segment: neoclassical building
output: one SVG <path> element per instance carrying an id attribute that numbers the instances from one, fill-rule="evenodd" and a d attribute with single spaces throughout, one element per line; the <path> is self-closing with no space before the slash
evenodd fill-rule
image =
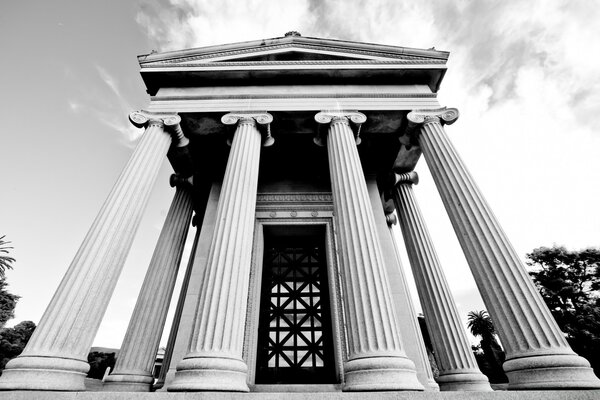
<path id="1" fill-rule="evenodd" d="M 106 391 L 289 391 L 293 390 L 330 391 L 491 391 L 488 380 L 478 369 L 418 203 L 416 163 L 424 156 L 484 301 L 494 321 L 507 356 L 504 366 L 511 390 L 600 388 L 588 362 L 573 352 L 529 278 L 527 272 L 444 129 L 458 119 L 458 110 L 440 106 L 436 97 L 446 70 L 447 52 L 306 37 L 292 31 L 283 37 L 139 56 L 141 74 L 151 99 L 147 109 L 131 113 L 130 122 L 146 131 L 90 229 L 23 354 L 10 362 L 0 379 L 0 389 L 82 391 L 88 366 L 86 357 L 122 269 L 161 164 L 167 156 L 175 172 L 170 181 L 174 195 L 115 366 L 103 384 Z M 396 222 L 400 225 L 440 371 L 437 383 L 433 378 L 398 253 L 390 227 Z M 153 384 L 154 361 L 171 300 L 177 304 L 159 383 Z M 181 269 L 183 246 L 192 218 L 196 231 L 192 254 Z M 179 297 L 172 300 L 177 273 L 185 274 Z"/>

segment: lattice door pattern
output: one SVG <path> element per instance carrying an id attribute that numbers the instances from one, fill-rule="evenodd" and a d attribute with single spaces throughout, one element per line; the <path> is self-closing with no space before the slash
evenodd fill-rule
<path id="1" fill-rule="evenodd" d="M 327 270 L 324 243 L 318 237 L 302 238 L 289 237 L 282 240 L 265 238 L 265 248 L 258 345 L 256 383 L 333 383 L 335 379 L 328 290 Z"/>

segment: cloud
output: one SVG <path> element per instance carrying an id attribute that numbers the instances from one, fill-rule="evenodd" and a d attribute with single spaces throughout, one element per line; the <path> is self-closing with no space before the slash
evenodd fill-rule
<path id="1" fill-rule="evenodd" d="M 169 5 L 165 7 L 163 2 L 156 0 L 144 0 L 135 19 L 147 32 L 160 51 L 197 47 L 207 45 L 281 36 L 289 30 L 296 30 L 310 17 L 307 0 L 283 0 L 269 3 L 259 0 L 250 0 L 242 2 L 235 0 L 225 0 L 217 2 L 206 0 L 199 1 L 183 0 L 169 0 Z"/>
<path id="2" fill-rule="evenodd" d="M 71 112 L 78 114 L 84 113 L 111 130 L 119 133 L 120 142 L 127 147 L 133 148 L 142 134 L 142 130 L 131 125 L 126 116 L 134 109 L 129 103 L 123 94 L 119 86 L 118 80 L 103 67 L 97 64 L 94 66 L 99 76 L 84 77 L 77 74 L 72 69 L 65 69 L 65 79 L 77 83 L 69 86 L 76 89 L 67 102 L 67 106 Z"/>
<path id="3" fill-rule="evenodd" d="M 165 7 L 157 0 L 144 0 L 137 15 L 137 21 L 160 51 L 171 50 L 280 36 L 290 30 L 298 30 L 305 36 L 324 37 L 421 48 L 434 48 L 450 51 L 449 67 L 439 95 L 441 104 L 460 108 L 461 120 L 451 128 L 453 139 L 468 165 L 474 165 L 476 174 L 487 178 L 480 181 L 486 193 L 509 204 L 517 199 L 524 204 L 533 197 L 539 206 L 530 208 L 527 215 L 515 213 L 508 206 L 506 218 L 510 220 L 510 212 L 522 220 L 535 216 L 541 221 L 556 213 L 549 208 L 558 204 L 537 199 L 543 194 L 552 196 L 548 189 L 556 186 L 555 177 L 564 175 L 565 168 L 575 168 L 578 172 L 572 180 L 580 184 L 579 191 L 593 197 L 600 189 L 591 183 L 591 171 L 600 170 L 600 145 L 600 58 L 595 50 L 597 39 L 600 35 L 600 8 L 582 1 L 510 0 L 431 2 L 387 0 L 309 0 L 272 2 L 253 0 L 242 2 L 228 0 L 218 3 L 206 1 L 172 0 Z M 533 234 L 516 233 L 517 242 L 531 244 L 532 239 L 546 238 L 551 229 Z M 513 178 L 524 175 L 519 168 L 528 169 L 527 175 L 537 177 L 533 181 Z M 575 204 L 578 200 L 575 191 L 566 191 L 565 195 Z M 587 207 L 578 207 L 576 211 L 564 212 L 564 218 Z M 512 195 L 501 193 L 503 187 L 510 187 Z M 559 231 L 554 231 L 558 237 L 566 237 Z"/>
<path id="4" fill-rule="evenodd" d="M 543 0 L 521 1 L 515 0 L 436 2 L 416 2 L 389 0 L 352 1 L 342 0 L 317 0 L 268 2 L 256 0 L 242 2 L 227 0 L 217 3 L 206 0 L 170 0 L 168 8 L 157 0 L 147 0 L 142 2 L 136 21 L 145 29 L 160 51 L 279 36 L 289 30 L 295 29 L 307 36 L 316 36 L 426 48 L 433 47 L 451 51 L 449 80 L 456 80 L 461 92 L 471 96 L 485 91 L 488 107 L 519 95 L 516 78 L 521 69 L 537 68 L 544 72 L 544 79 L 558 82 L 569 105 L 583 111 L 575 111 L 589 123 L 596 124 L 595 120 L 585 116 L 600 110 L 599 94 L 600 84 L 598 59 L 590 52 L 600 34 L 600 10 L 584 2 L 550 2 Z"/>
<path id="5" fill-rule="evenodd" d="M 81 111 L 82 105 L 79 103 L 73 100 L 68 100 L 68 104 L 69 110 L 75 113 L 77 113 Z"/>

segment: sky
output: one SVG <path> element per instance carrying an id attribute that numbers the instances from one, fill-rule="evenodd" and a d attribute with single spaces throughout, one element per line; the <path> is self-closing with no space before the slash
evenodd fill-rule
<path id="1" fill-rule="evenodd" d="M 7 272 L 10 291 L 21 296 L 12 325 L 27 319 L 37 323 L 96 215 L 143 132 L 128 123 L 128 112 L 145 108 L 150 100 L 140 77 L 136 55 L 281 36 L 292 29 L 308 36 L 450 51 L 448 70 L 438 95 L 441 105 L 458 108 L 461 116 L 448 133 L 521 258 L 536 247 L 556 244 L 575 249 L 599 245 L 600 219 L 597 205 L 600 191 L 600 58 L 596 47 L 600 39 L 600 9 L 592 1 L 479 1 L 319 0 L 235 1 L 148 0 L 116 1 L 7 1 L 0 3 L 0 111 L 4 125 L 0 131 L 0 233 L 13 243 L 14 270 Z M 173 170 L 165 159 L 136 239 L 94 344 L 119 348 L 173 194 L 167 179 Z M 468 312 L 484 308 L 423 158 L 416 167 L 422 182 L 414 189 L 463 320 Z M 398 237 L 405 270 L 411 275 L 402 240 Z"/>

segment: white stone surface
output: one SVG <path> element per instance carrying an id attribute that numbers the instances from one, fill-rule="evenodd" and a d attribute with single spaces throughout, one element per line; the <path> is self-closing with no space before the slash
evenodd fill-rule
<path id="1" fill-rule="evenodd" d="M 170 336 L 175 335 L 172 346 L 171 355 L 169 360 L 165 357 L 161 374 L 157 383 L 161 383 L 164 391 L 170 385 L 176 372 L 176 366 L 183 358 L 187 354 L 192 336 L 197 306 L 199 300 L 203 277 L 207 262 L 207 258 L 216 222 L 218 204 L 221 188 L 220 182 L 212 184 L 201 226 L 194 243 L 194 248 L 191 255 L 192 259 L 181 288 L 180 301 L 184 304 L 179 304 L 173 319 L 173 329 Z M 169 346 L 166 353 L 169 353 Z"/>
<path id="2" fill-rule="evenodd" d="M 167 387 L 168 391 L 247 391 L 247 367 L 243 359 L 243 343 L 254 225 L 261 140 L 261 135 L 256 126 L 255 117 L 259 122 L 268 123 L 273 119 L 269 114 L 251 115 L 229 114 L 223 117 L 223 123 L 237 123 L 223 182 L 217 213 L 215 229 L 209 253 L 189 352 L 179 364 L 173 382 Z"/>
<path id="3" fill-rule="evenodd" d="M 372 177 L 366 177 L 367 188 L 370 198 L 374 217 L 384 259 L 394 305 L 398 327 L 407 357 L 414 362 L 416 371 L 417 377 L 426 390 L 439 390 L 439 385 L 435 382 L 418 322 L 413 302 L 411 298 L 406 279 L 392 234 L 386 219 L 376 179 Z"/>
<path id="4" fill-rule="evenodd" d="M 487 377 L 480 372 L 470 346 L 442 268 L 411 185 L 419 180 L 414 172 L 396 175 L 396 185 L 393 191 L 393 196 L 411 265 L 428 328 L 439 370 L 438 382 L 442 391 L 491 391 Z"/>
<path id="5" fill-rule="evenodd" d="M 233 393 L 208 392 L 202 393 L 153 393 L 85 392 L 74 393 L 62 392 L 41 392 L 37 393 L 18 391 L 3 393 L 2 400 L 279 400 L 283 399 L 290 400 L 597 400 L 600 394 L 598 390 L 581 390 L 521 391 L 479 392 L 341 392 L 284 392 L 285 388 L 277 392 Z"/>
<path id="6" fill-rule="evenodd" d="M 105 379 L 104 390 L 109 391 L 150 391 L 154 381 L 153 370 L 156 356 L 168 310 L 174 288 L 193 209 L 192 199 L 190 188 L 184 184 L 177 187 L 145 278 L 114 368 L 110 375 Z"/>
<path id="7" fill-rule="evenodd" d="M 165 391 L 164 385 L 172 363 L 174 353 L 179 329 L 182 323 L 182 316 L 185 305 L 186 296 L 189 286 L 193 270 L 193 264 L 198 245 L 200 231 L 199 228 L 196 232 L 190 253 L 190 257 L 188 261 L 174 313 L 170 330 L 166 346 L 162 364 L 159 376 L 151 389 L 157 391 L 163 388 Z M 188 323 L 192 326 L 193 322 L 188 319 Z M 183 353 L 178 361 L 182 358 L 185 353 Z M 173 375 L 176 369 L 173 368 Z M 187 341 L 189 344 L 189 335 Z"/>
<path id="8" fill-rule="evenodd" d="M 402 346 L 388 281 L 365 180 L 356 146 L 354 134 L 349 124 L 349 119 L 355 124 L 361 124 L 367 119 L 360 113 L 321 113 L 315 116 L 316 122 L 329 124 L 327 146 L 337 231 L 341 263 L 340 267 L 344 297 L 344 308 L 347 327 L 348 359 L 344 364 L 345 390 L 351 391 L 380 390 L 423 390 L 423 386 L 417 380 L 414 363 L 407 358 Z"/>
<path id="9" fill-rule="evenodd" d="M 509 379 L 509 389 L 600 388 L 600 382 L 586 360 L 572 351 L 530 278 L 526 270 L 443 128 L 441 123 L 453 123 L 459 115 L 457 109 L 442 109 L 435 111 L 421 111 L 408 113 L 409 126 L 418 129 L 418 141 L 449 216 L 485 304 L 495 324 L 507 357 L 503 367 Z"/>
<path id="10" fill-rule="evenodd" d="M 0 379 L 0 389 L 53 390 L 84 390 L 84 378 L 88 370 L 87 355 L 118 279 L 158 172 L 171 141 L 168 135 L 164 132 L 162 119 L 145 120 L 148 126 L 133 154 L 101 209 L 73 260 L 23 353 L 9 362 Z"/>

